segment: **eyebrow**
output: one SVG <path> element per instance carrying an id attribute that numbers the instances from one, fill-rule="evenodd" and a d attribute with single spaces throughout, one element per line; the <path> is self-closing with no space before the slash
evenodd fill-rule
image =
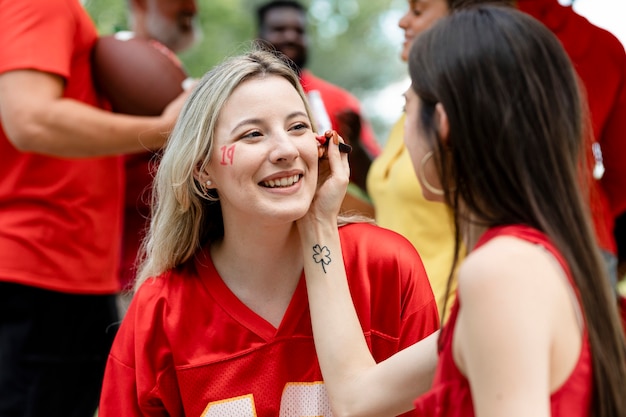
<path id="1" fill-rule="evenodd" d="M 242 126 L 249 124 L 258 124 L 262 123 L 262 119 L 256 118 L 252 118 L 248 119 L 245 119 L 240 122 L 236 125 L 234 127 L 231 132 L 231 134 L 234 134 L 236 130 L 240 128 Z M 302 111 L 295 111 L 291 113 L 286 117 L 286 120 L 288 120 L 298 116 L 302 116 L 307 118 L 308 119 L 309 118 L 307 113 Z"/>

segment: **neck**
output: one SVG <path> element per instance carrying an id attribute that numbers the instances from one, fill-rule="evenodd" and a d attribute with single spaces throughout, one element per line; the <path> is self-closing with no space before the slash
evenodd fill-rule
<path id="1" fill-rule="evenodd" d="M 300 240 L 295 223 L 287 227 L 274 229 L 263 232 L 256 230 L 245 230 L 235 236 L 226 232 L 223 241 L 211 245 L 211 256 L 216 269 L 225 283 L 234 294 L 253 311 L 276 327 L 278 327 L 295 291 L 303 271 L 303 261 L 300 246 Z"/>
<path id="2" fill-rule="evenodd" d="M 299 235 L 295 223 L 291 223 L 283 227 L 259 228 L 235 228 L 238 230 L 230 230 L 226 227 L 223 240 L 212 245 L 211 254 L 214 264 L 226 282 L 236 282 L 249 288 L 255 288 L 259 290 L 295 282 L 299 279 L 303 266 Z"/>
<path id="3" fill-rule="evenodd" d="M 463 234 L 463 240 L 465 244 L 469 253 L 472 250 L 482 235 L 487 229 L 486 227 L 477 225 L 475 224 L 471 224 L 466 227 Z"/>
<path id="4" fill-rule="evenodd" d="M 487 229 L 476 217 L 473 213 L 468 213 L 467 215 L 461 216 L 462 221 L 459 226 L 460 230 L 461 238 L 466 248 L 468 253 L 472 250 L 482 235 Z"/>

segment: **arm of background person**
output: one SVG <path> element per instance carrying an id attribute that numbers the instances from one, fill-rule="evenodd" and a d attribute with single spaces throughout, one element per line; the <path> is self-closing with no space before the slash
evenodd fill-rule
<path id="1" fill-rule="evenodd" d="M 149 149 L 158 149 L 164 144 L 188 92 L 183 93 L 169 105 L 160 117 L 144 117 L 116 114 L 90 106 L 72 99 L 63 98 L 64 81 L 61 77 L 48 73 L 31 70 L 18 70 L 0 74 L 0 115 L 3 129 L 11 142 L 18 150 L 62 157 L 91 157 L 139 152 Z"/>
<path id="2" fill-rule="evenodd" d="M 347 182 L 348 173 L 342 172 L 339 152 L 332 144 L 329 149 L 329 159 L 332 170 L 328 180 L 322 180 L 309 213 L 298 222 L 304 258 L 304 267 L 316 350 L 335 416 L 375 416 L 386 415 L 393 416 L 413 409 L 413 400 L 430 387 L 437 359 L 437 332 L 377 365 L 368 349 L 349 291 L 336 217 Z M 315 248 L 321 250 L 328 257 L 314 258 Z M 338 183 L 335 178 L 342 179 Z"/>

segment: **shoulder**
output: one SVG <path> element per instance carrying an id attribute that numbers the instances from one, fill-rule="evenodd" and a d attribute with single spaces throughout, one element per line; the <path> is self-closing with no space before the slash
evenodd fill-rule
<path id="1" fill-rule="evenodd" d="M 622 81 L 626 76 L 623 71 L 626 69 L 626 54 L 625 47 L 615 35 L 608 31 L 602 28 L 589 23 L 589 43 L 587 53 L 581 57 L 572 57 L 576 67 L 586 64 L 585 59 L 589 60 L 593 58 L 595 64 L 594 69 L 597 70 L 599 64 L 604 72 L 607 70 L 607 66 L 617 72 L 622 74 Z"/>
<path id="2" fill-rule="evenodd" d="M 357 247 L 396 257 L 400 257 L 404 255 L 413 253 L 418 255 L 416 250 L 412 244 L 402 235 L 396 232 L 371 223 L 361 222 L 363 223 L 351 223 L 340 227 L 339 230 L 343 247 Z"/>
<path id="3" fill-rule="evenodd" d="M 512 235 L 501 235 L 493 238 L 478 248 L 469 253 L 459 270 L 459 287 L 488 286 L 506 286 L 519 277 L 525 277 L 524 281 L 531 282 L 535 279 L 538 272 L 548 272 L 556 274 L 557 270 L 550 260 L 550 255 L 542 246 Z M 503 279 L 508 277 L 511 279 Z"/>
<path id="4" fill-rule="evenodd" d="M 36 29 L 40 26 L 53 26 L 61 28 L 63 24 L 72 26 L 71 24 L 76 23 L 84 18 L 84 16 L 88 16 L 86 11 L 78 1 L 72 0 L 29 0 L 27 1 L 18 1 L 14 2 L 8 1 L 0 2 L 0 10 L 4 19 L 9 17 L 16 21 L 22 22 L 22 27 L 26 27 L 31 30 Z"/>
<path id="5" fill-rule="evenodd" d="M 569 284 L 563 269 L 555 257 L 541 245 L 513 236 L 497 236 L 469 254 L 459 268 L 458 279 L 458 292 L 464 311 L 481 315 L 480 320 L 500 320 L 506 317 L 511 320 L 526 319 L 546 321 L 549 316 L 554 316 L 557 299 L 566 300 L 563 296 L 567 293 Z M 499 318 L 493 315 L 497 310 Z"/>
<path id="6" fill-rule="evenodd" d="M 602 68 L 603 74 L 607 69 L 615 69 L 620 68 L 623 70 L 626 59 L 626 52 L 622 43 L 613 33 L 592 23 L 584 16 L 571 12 L 570 14 L 571 20 L 563 34 L 557 32 L 557 36 L 561 39 L 564 47 L 578 70 L 582 68 L 594 74 L 598 71 L 598 68 Z"/>
<path id="7" fill-rule="evenodd" d="M 362 276 L 367 276 L 372 286 L 394 287 L 408 289 L 423 288 L 432 296 L 432 292 L 422 260 L 414 246 L 403 236 L 393 231 L 368 223 L 354 223 L 340 227 L 340 236 L 344 260 L 347 272 L 351 281 L 362 280 Z"/>
<path id="8" fill-rule="evenodd" d="M 437 307 L 430 283 L 422 261 L 414 246 L 403 236 L 393 231 L 368 223 L 353 223 L 339 228 L 345 267 L 353 300 L 361 314 L 369 314 L 375 312 L 376 318 L 374 322 L 388 325 L 402 317 L 407 320 L 405 324 L 414 330 L 413 335 L 406 335 L 407 339 L 413 342 L 431 333 L 440 326 Z M 380 325 L 379 330 L 385 326 Z"/>
<path id="9" fill-rule="evenodd" d="M 198 280 L 193 278 L 198 277 L 193 266 L 193 262 L 189 262 L 176 268 L 168 270 L 157 276 L 149 278 L 141 284 L 133 298 L 133 302 L 138 303 L 141 307 L 142 311 L 147 308 L 162 308 L 166 305 L 179 299 L 183 299 L 190 292 L 194 292 Z"/>
<path id="10" fill-rule="evenodd" d="M 177 323 L 180 319 L 181 309 L 185 300 L 193 299 L 193 294 L 199 293 L 192 276 L 186 269 L 176 269 L 167 271 L 160 275 L 150 278 L 141 284 L 134 294 L 127 312 L 123 320 L 117 335 L 115 344 L 112 352 L 115 357 L 116 352 L 120 357 L 133 355 L 127 350 L 134 346 L 141 346 L 147 344 L 162 344 L 173 332 L 177 327 Z"/>
<path id="11" fill-rule="evenodd" d="M 610 51 L 613 56 L 622 56 L 626 55 L 626 52 L 620 40 L 611 32 L 589 21 L 586 17 L 577 14 L 578 20 L 576 21 L 579 31 L 584 27 L 586 30 L 586 34 L 590 37 L 594 47 Z"/>
<path id="12" fill-rule="evenodd" d="M 133 298 L 133 301 L 143 303 L 141 304 L 147 303 L 157 298 L 162 298 L 166 296 L 171 287 L 172 279 L 177 275 L 170 270 L 163 273 L 157 276 L 151 277 L 142 283 L 137 290 Z"/>

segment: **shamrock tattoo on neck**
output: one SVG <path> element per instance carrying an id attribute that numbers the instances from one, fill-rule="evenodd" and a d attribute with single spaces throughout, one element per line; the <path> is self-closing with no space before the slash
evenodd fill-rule
<path id="1" fill-rule="evenodd" d="M 330 250 L 325 246 L 321 247 L 318 243 L 312 247 L 314 252 L 313 257 L 315 263 L 321 263 L 324 273 L 326 273 L 325 266 L 326 265 L 330 264 L 331 260 L 330 255 Z"/>

